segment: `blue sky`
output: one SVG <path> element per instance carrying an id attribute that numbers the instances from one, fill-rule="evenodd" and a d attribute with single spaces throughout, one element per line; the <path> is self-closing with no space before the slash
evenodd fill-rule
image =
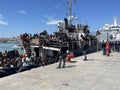
<path id="1" fill-rule="evenodd" d="M 28 33 L 39 33 L 44 30 L 47 30 L 48 33 L 51 33 L 57 31 L 57 23 L 55 23 L 59 20 L 63 20 L 66 16 L 67 17 L 66 13 L 68 12 L 67 7 L 68 9 L 68 6 L 66 2 L 68 0 L 0 0 L 0 37 L 9 37 L 18 36 L 23 33 L 27 32 Z M 120 18 L 120 10 L 119 8 L 120 4 L 120 0 L 76 0 L 76 4 L 73 5 L 73 12 L 75 13 L 75 17 L 78 17 L 81 24 L 85 24 L 86 20 L 90 28 L 90 32 L 95 31 L 96 31 L 96 29 L 101 27 L 106 23 L 112 24 L 112 21 L 115 16 L 119 18 Z"/>

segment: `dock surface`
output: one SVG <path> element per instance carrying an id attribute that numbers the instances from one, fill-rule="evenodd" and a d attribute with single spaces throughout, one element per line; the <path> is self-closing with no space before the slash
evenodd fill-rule
<path id="1" fill-rule="evenodd" d="M 97 52 L 90 54 L 87 55 L 88 61 L 83 61 L 84 57 L 85 56 L 82 56 L 72 59 L 72 63 L 66 63 L 66 68 L 56 69 L 56 68 L 58 65 L 58 63 L 53 64 L 42 67 L 37 68 L 27 71 L 16 74 L 2 78 L 0 78 L 0 90 L 120 90 L 120 53 L 114 52 L 111 53 L 110 56 L 103 56 L 101 51 L 99 52 Z"/>

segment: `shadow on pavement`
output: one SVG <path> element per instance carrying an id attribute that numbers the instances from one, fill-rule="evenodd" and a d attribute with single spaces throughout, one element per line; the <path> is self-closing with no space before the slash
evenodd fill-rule
<path id="1" fill-rule="evenodd" d="M 76 63 L 78 61 L 65 61 L 68 63 Z"/>

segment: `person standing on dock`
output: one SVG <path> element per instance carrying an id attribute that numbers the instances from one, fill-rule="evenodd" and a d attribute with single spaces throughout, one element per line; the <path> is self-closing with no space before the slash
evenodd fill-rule
<path id="1" fill-rule="evenodd" d="M 107 39 L 106 44 L 106 55 L 109 56 L 110 50 L 110 43 Z"/>
<path id="2" fill-rule="evenodd" d="M 83 51 L 84 57 L 83 61 L 87 61 L 87 56 L 86 53 L 87 55 L 87 50 L 89 46 L 90 45 L 86 45 L 86 43 L 83 47 Z"/>
<path id="3" fill-rule="evenodd" d="M 106 44 L 103 39 L 102 43 L 102 47 L 103 55 L 106 55 Z"/>
<path id="4" fill-rule="evenodd" d="M 68 47 L 64 45 L 63 46 L 63 42 L 60 48 L 59 55 L 59 64 L 57 68 L 61 68 L 61 63 L 63 62 L 62 68 L 65 68 L 65 62 L 67 53 Z"/>

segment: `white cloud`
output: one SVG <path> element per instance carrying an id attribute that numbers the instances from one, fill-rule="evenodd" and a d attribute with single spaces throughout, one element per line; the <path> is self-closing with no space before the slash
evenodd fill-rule
<path id="1" fill-rule="evenodd" d="M 58 9 L 59 9 L 60 5 L 61 4 L 58 4 L 53 8 Z"/>
<path id="2" fill-rule="evenodd" d="M 8 25 L 8 22 L 7 22 L 0 20 L 0 25 Z"/>
<path id="3" fill-rule="evenodd" d="M 4 16 L 0 14 L 0 19 L 4 18 L 2 17 Z"/>
<path id="4" fill-rule="evenodd" d="M 48 25 L 54 25 L 58 24 L 58 21 L 60 21 L 51 16 L 45 15 L 46 16 L 43 16 L 49 20 L 45 23 Z"/>
<path id="5" fill-rule="evenodd" d="M 54 17 L 46 15 L 43 16 L 49 20 L 51 20 L 56 19 Z"/>
<path id="6" fill-rule="evenodd" d="M 19 13 L 23 14 L 27 14 L 27 12 L 23 10 L 19 10 Z"/>
<path id="7" fill-rule="evenodd" d="M 58 20 L 50 20 L 45 24 L 50 25 L 54 25 L 58 24 Z"/>

